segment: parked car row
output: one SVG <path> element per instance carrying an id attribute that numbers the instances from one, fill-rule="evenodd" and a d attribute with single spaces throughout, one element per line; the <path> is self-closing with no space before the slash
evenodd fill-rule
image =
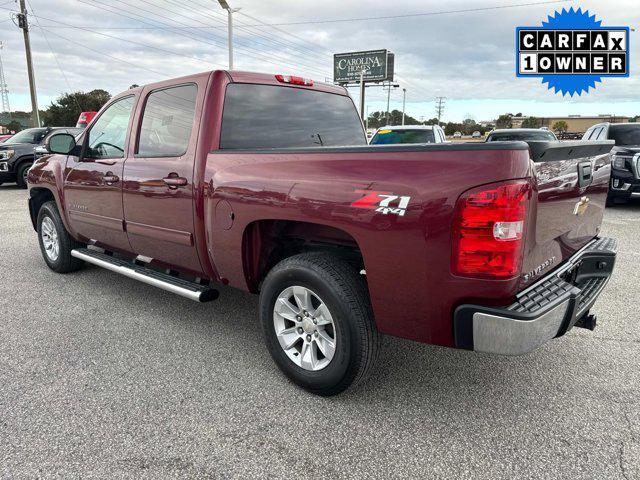
<path id="1" fill-rule="evenodd" d="M 624 203 L 633 198 L 640 198 L 640 123 L 600 123 L 589 128 L 581 139 L 590 141 L 601 140 L 612 140 L 616 143 L 611 152 L 612 165 L 611 180 L 607 200 L 608 204 Z"/>
<path id="2" fill-rule="evenodd" d="M 27 184 L 26 180 L 28 171 L 31 167 L 35 158 L 46 153 L 44 146 L 50 136 L 56 133 L 67 133 L 76 135 L 83 130 L 78 128 L 58 127 L 42 127 L 22 130 L 0 144 L 0 184 L 15 182 L 20 188 L 26 188 Z"/>
<path id="3" fill-rule="evenodd" d="M 4 183 L 15 183 L 22 188 L 27 188 L 26 178 L 29 170 L 33 164 L 35 159 L 47 154 L 46 144 L 51 136 L 57 133 L 65 133 L 75 136 L 82 132 L 98 112 L 88 111 L 80 114 L 76 127 L 41 127 L 25 129 L 15 134 L 0 136 L 0 186 Z"/>

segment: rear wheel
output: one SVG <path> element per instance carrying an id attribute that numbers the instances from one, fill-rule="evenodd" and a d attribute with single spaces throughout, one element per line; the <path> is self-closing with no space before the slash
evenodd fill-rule
<path id="1" fill-rule="evenodd" d="M 366 284 L 355 268 L 339 258 L 323 253 L 307 253 L 294 256 L 282 261 L 271 270 L 264 281 L 260 299 L 260 316 L 267 346 L 277 365 L 295 383 L 313 393 L 325 396 L 335 395 L 360 382 L 368 375 L 377 356 L 378 348 L 378 334 L 375 327 Z"/>
<path id="2" fill-rule="evenodd" d="M 31 166 L 31 163 L 24 163 L 20 164 L 16 173 L 16 182 L 19 188 L 27 188 L 27 180 L 28 172 Z"/>
<path id="3" fill-rule="evenodd" d="M 610 190 L 607 196 L 606 205 L 606 206 L 610 206 L 621 205 L 629 202 L 630 196 L 628 197 L 615 194 Z"/>
<path id="4" fill-rule="evenodd" d="M 59 273 L 65 273 L 75 271 L 82 267 L 83 261 L 71 256 L 71 250 L 82 246 L 72 238 L 66 230 L 60 216 L 55 202 L 50 201 L 43 204 L 38 213 L 37 222 L 37 229 L 40 247 L 42 255 L 47 265 L 53 270 Z"/>

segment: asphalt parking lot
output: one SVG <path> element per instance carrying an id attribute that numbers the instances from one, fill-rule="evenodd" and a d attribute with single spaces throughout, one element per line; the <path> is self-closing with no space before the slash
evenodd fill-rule
<path id="1" fill-rule="evenodd" d="M 475 354 L 386 338 L 378 367 L 369 382 L 354 391 L 329 399 L 315 397 L 293 386 L 282 376 L 264 348 L 256 316 L 257 297 L 225 288 L 217 302 L 197 304 L 92 266 L 70 275 L 58 275 L 46 269 L 28 218 L 25 191 L 5 184 L 0 190 L 0 478 L 262 478 L 266 477 L 355 478 L 499 478 L 640 479 L 640 316 L 638 306 L 640 278 L 640 203 L 607 210 L 603 234 L 618 238 L 620 250 L 615 275 L 594 309 L 599 323 L 595 333 L 577 329 L 528 356 L 512 358 Z"/>

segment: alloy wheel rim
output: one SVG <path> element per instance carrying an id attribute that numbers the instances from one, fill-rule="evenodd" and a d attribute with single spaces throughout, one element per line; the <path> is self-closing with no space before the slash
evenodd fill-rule
<path id="1" fill-rule="evenodd" d="M 278 296 L 274 305 L 273 320 L 276 336 L 283 351 L 293 363 L 305 370 L 314 371 L 321 370 L 329 365 L 335 353 L 337 340 L 336 330 L 332 316 L 327 306 L 318 295 L 306 287 L 298 286 L 291 286 L 283 290 Z"/>
<path id="2" fill-rule="evenodd" d="M 28 174 L 29 170 L 28 168 L 23 171 L 23 181 L 25 185 L 27 182 Z"/>
<path id="3" fill-rule="evenodd" d="M 46 217 L 42 220 L 41 229 L 41 236 L 46 255 L 51 261 L 55 261 L 58 259 L 60 250 L 58 234 L 54 224 L 50 217 Z"/>

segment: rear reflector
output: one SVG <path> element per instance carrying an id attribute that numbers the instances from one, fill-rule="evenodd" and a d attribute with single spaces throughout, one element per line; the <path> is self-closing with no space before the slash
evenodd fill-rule
<path id="1" fill-rule="evenodd" d="M 313 80 L 297 76 L 289 76 L 283 75 L 277 74 L 279 75 L 275 75 L 276 80 L 282 83 L 285 83 L 295 85 L 313 86 Z"/>
<path id="2" fill-rule="evenodd" d="M 523 233 L 526 211 L 532 191 L 529 183 L 525 181 L 514 181 L 508 183 L 483 186 L 464 193 L 457 201 L 453 233 L 452 270 L 456 275 L 490 278 L 512 278 L 519 273 L 523 250 Z"/>

